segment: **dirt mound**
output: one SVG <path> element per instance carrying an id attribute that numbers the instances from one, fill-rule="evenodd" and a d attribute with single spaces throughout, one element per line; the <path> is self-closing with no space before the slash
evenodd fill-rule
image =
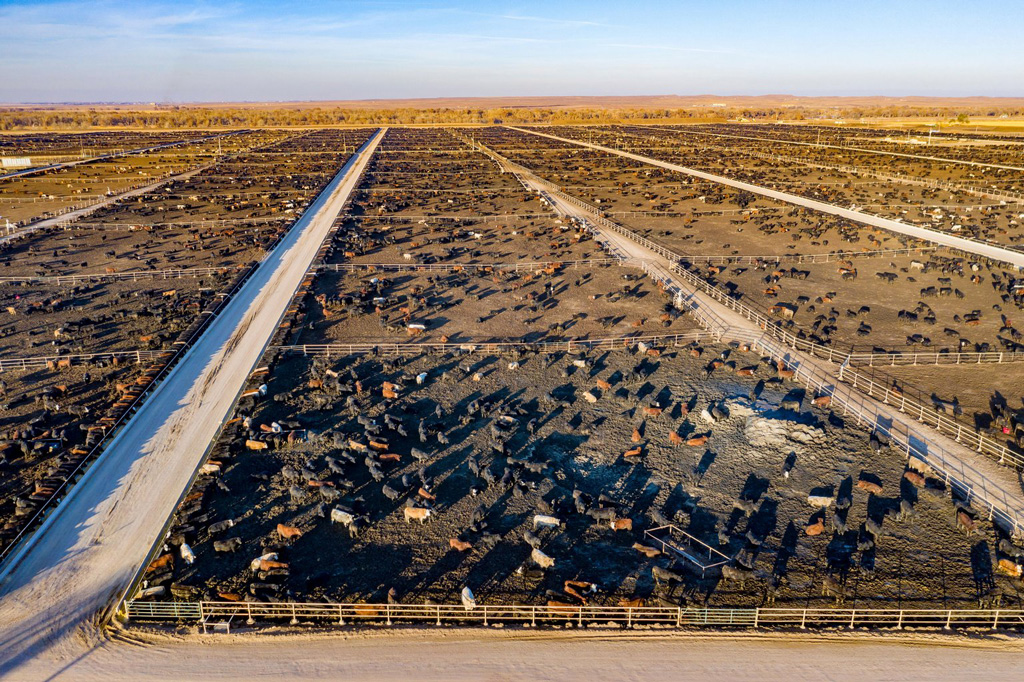
<path id="1" fill-rule="evenodd" d="M 760 416 L 751 416 L 746 419 L 745 434 L 753 446 L 764 447 L 791 448 L 795 446 L 812 446 L 824 444 L 825 432 L 810 415 L 790 415 L 779 413 L 766 413 Z"/>

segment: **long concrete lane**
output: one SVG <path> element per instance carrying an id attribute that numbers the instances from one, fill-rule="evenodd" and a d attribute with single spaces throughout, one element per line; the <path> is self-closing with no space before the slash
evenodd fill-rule
<path id="1" fill-rule="evenodd" d="M 1024 270 L 1024 252 L 1015 251 L 993 244 L 965 239 L 930 229 L 902 223 L 897 221 L 841 207 L 835 205 L 697 170 L 676 164 L 606 146 L 543 133 L 530 129 L 508 126 L 513 130 L 616 155 L 746 191 L 795 205 L 848 219 L 857 222 L 974 254 L 996 261 L 1007 263 Z"/>
<path id="2" fill-rule="evenodd" d="M 84 641 L 98 636 L 96 617 L 116 600 L 132 579 L 176 504 L 271 338 L 317 252 L 383 135 L 381 130 L 343 168 L 191 348 L 28 543 L 13 554 L 0 578 L 0 670 L 13 670 L 32 658 L 47 657 L 51 660 L 82 654 Z"/>

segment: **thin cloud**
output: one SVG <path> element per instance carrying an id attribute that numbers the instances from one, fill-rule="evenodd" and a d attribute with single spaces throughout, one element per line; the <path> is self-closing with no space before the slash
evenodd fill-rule
<path id="1" fill-rule="evenodd" d="M 734 50 L 712 49 L 691 47 L 669 46 L 665 45 L 649 44 L 613 43 L 605 43 L 610 47 L 618 47 L 632 49 L 648 49 L 668 51 L 699 53 L 733 54 Z"/>
<path id="2" fill-rule="evenodd" d="M 505 19 L 519 21 L 543 23 L 553 24 L 567 26 L 583 26 L 606 27 L 610 25 L 584 20 L 573 20 L 521 15 L 484 15 Z"/>

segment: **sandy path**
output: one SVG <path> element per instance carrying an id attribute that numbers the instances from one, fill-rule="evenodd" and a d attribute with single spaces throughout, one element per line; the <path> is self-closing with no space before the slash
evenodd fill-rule
<path id="1" fill-rule="evenodd" d="M 384 133 L 379 133 L 342 170 L 189 351 L 42 526 L 9 560 L 0 579 L 0 672 L 14 669 L 39 656 L 52 661 L 54 655 L 78 655 L 84 642 L 96 637 L 99 631 L 92 625 L 100 612 L 112 606 L 129 583 L 202 460 L 203 455 L 270 340 L 293 295 Z"/>
<path id="2" fill-rule="evenodd" d="M 1024 268 L 1024 253 L 1001 247 L 995 244 L 970 240 L 922 227 L 912 225 L 815 200 L 704 172 L 652 158 L 604 146 L 538 132 L 530 129 L 508 127 L 513 130 L 554 140 L 613 154 L 644 163 L 683 173 L 706 180 L 799 206 L 848 219 L 853 221 L 957 249 L 997 261 L 1011 264 L 1019 268 Z"/>
<path id="3" fill-rule="evenodd" d="M 900 682 L 923 680 L 1016 679 L 1024 659 L 1024 644 L 1018 639 L 886 633 L 827 634 L 783 633 L 660 633 L 656 632 L 548 631 L 477 629 L 411 630 L 289 634 L 268 632 L 221 635 L 168 636 L 131 632 L 132 641 L 102 641 L 77 656 L 60 661 L 59 670 L 38 668 L 35 662 L 4 679 L 37 681 L 52 673 L 57 680 L 193 680 L 311 680 L 451 682 L 486 680 L 528 680 L 532 682 L 689 680 L 693 679 L 762 682 L 893 680 Z"/>

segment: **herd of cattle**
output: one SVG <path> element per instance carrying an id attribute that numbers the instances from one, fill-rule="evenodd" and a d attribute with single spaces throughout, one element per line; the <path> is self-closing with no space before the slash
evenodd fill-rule
<path id="1" fill-rule="evenodd" d="M 808 396 L 790 383 L 792 371 L 740 348 L 632 346 L 612 353 L 518 351 L 507 355 L 480 355 L 458 350 L 401 357 L 348 356 L 324 360 L 270 354 L 256 375 L 145 575 L 144 597 L 285 601 L 310 598 L 340 600 L 451 599 L 467 592 L 503 600 L 540 600 L 553 607 L 609 600 L 631 605 L 714 599 L 718 593 L 749 600 L 866 597 L 854 585 L 891 583 L 896 565 L 917 544 L 962 558 L 996 530 L 964 500 L 955 498 L 921 461 L 902 462 L 878 436 L 853 433 L 830 411 L 827 396 Z M 645 532 L 657 526 L 676 526 L 727 551 L 730 561 L 721 571 L 702 578 L 698 568 L 657 546 Z M 277 342 L 297 342 L 313 310 L 336 305 L 324 295 L 318 302 L 315 277 L 309 277 Z M 992 571 L 968 561 L 973 599 L 998 600 Z M 1006 537 L 996 535 L 998 571 L 1019 577 L 1021 551 Z M 329 253 L 354 252 L 353 231 L 339 230 Z M 819 537 L 829 542 L 820 564 L 807 550 Z M 358 296 L 363 303 L 388 294 L 374 285 Z M 925 573 L 901 574 L 904 580 L 948 580 Z M 372 248 L 403 247 L 382 237 Z"/>

